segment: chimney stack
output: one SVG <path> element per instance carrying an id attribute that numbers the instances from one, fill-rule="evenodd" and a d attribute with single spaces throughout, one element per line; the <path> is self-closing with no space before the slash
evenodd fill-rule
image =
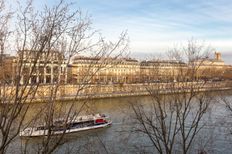
<path id="1" fill-rule="evenodd" d="M 221 59 L 221 53 L 219 52 L 215 52 L 215 60 L 216 60 L 220 61 Z"/>

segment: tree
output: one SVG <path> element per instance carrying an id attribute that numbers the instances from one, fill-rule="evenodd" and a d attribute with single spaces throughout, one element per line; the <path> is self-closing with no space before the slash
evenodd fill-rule
<path id="1" fill-rule="evenodd" d="M 59 98 L 60 89 L 65 83 L 63 79 L 68 70 L 60 71 L 69 65 L 72 59 L 78 54 L 85 53 L 96 57 L 100 57 L 100 60 L 105 61 L 104 65 L 98 66 L 95 72 L 86 72 L 87 78 L 83 79 L 83 82 L 90 79 L 102 68 L 106 66 L 109 57 L 117 58 L 121 56 L 127 47 L 127 36 L 126 32 L 121 34 L 117 42 L 108 42 L 95 31 L 91 29 L 91 21 L 88 16 L 83 16 L 81 11 L 71 9 L 72 3 L 68 4 L 61 0 L 57 4 L 51 7 L 45 6 L 43 10 L 37 10 L 31 0 L 25 4 L 19 3 L 18 11 L 15 12 L 13 21 L 16 27 L 11 34 L 15 41 L 13 42 L 5 36 L 4 42 L 13 44 L 17 53 L 17 59 L 12 61 L 13 74 L 11 83 L 4 78 L 1 79 L 1 97 L 0 126 L 0 153 L 6 153 L 7 149 L 19 134 L 19 132 L 29 126 L 32 126 L 38 122 L 43 123 L 48 130 L 48 136 L 41 141 L 37 153 L 51 153 L 55 151 L 59 145 L 63 144 L 66 129 L 64 129 L 63 134 L 57 137 L 53 137 L 52 126 L 56 118 L 63 117 L 65 126 L 69 118 L 71 119 L 80 113 L 85 105 L 86 101 L 82 102 L 79 110 L 74 110 L 71 105 L 65 112 L 61 112 L 56 105 Z M 24 120 L 29 115 L 27 115 L 32 103 L 40 99 L 44 99 L 44 107 L 28 121 Z M 79 94 L 87 85 L 85 84 L 79 84 L 81 85 L 76 91 L 75 101 Z M 47 73 L 53 74 L 45 80 L 50 82 L 48 87 L 43 80 Z M 4 1 L 1 0 L 0 11 L 4 11 Z M 23 153 L 29 152 L 25 144 Z M 10 34 L 4 28 L 2 34 Z M 5 15 L 6 19 L 10 18 L 9 13 Z M 3 47 L 0 53 L 6 53 Z M 98 36 L 99 40 L 93 40 Z M 6 27 L 7 22 L 2 25 Z M 95 67 L 93 64 L 89 67 Z M 46 99 L 41 96 L 45 95 Z"/>
<path id="2" fill-rule="evenodd" d="M 169 52 L 170 61 L 167 66 L 172 68 L 168 72 L 164 73 L 170 75 L 169 77 L 174 78 L 173 82 L 165 83 L 157 83 L 155 88 L 147 88 L 148 91 L 152 100 L 152 104 L 148 106 L 140 104 L 140 102 L 131 104 L 133 112 L 133 117 L 136 123 L 135 132 L 145 134 L 151 142 L 153 147 L 155 148 L 158 153 L 173 153 L 177 152 L 177 148 L 180 144 L 181 153 L 189 153 L 191 148 L 194 147 L 194 141 L 202 128 L 204 127 L 204 116 L 213 98 L 205 90 L 207 83 L 201 80 L 199 80 L 198 75 L 199 70 L 204 70 L 203 63 L 209 52 L 209 48 L 204 48 L 204 46 L 197 44 L 197 42 L 191 40 L 188 43 L 187 47 L 182 49 L 175 49 Z M 164 67 L 159 69 L 165 69 Z"/>

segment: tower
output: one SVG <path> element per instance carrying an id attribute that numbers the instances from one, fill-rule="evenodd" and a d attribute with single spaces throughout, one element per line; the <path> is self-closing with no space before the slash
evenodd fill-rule
<path id="1" fill-rule="evenodd" d="M 220 61 L 221 59 L 221 53 L 219 52 L 215 52 L 215 60 L 216 60 Z"/>

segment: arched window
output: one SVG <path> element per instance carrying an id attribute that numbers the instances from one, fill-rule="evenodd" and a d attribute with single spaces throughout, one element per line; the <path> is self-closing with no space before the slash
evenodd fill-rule
<path id="1" fill-rule="evenodd" d="M 46 73 L 51 73 L 51 68 L 48 66 L 46 66 Z"/>

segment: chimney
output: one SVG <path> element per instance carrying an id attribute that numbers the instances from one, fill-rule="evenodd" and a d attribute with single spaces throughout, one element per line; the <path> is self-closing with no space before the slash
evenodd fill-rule
<path id="1" fill-rule="evenodd" d="M 221 59 L 221 53 L 219 52 L 215 52 L 215 60 L 216 60 L 220 61 Z"/>

